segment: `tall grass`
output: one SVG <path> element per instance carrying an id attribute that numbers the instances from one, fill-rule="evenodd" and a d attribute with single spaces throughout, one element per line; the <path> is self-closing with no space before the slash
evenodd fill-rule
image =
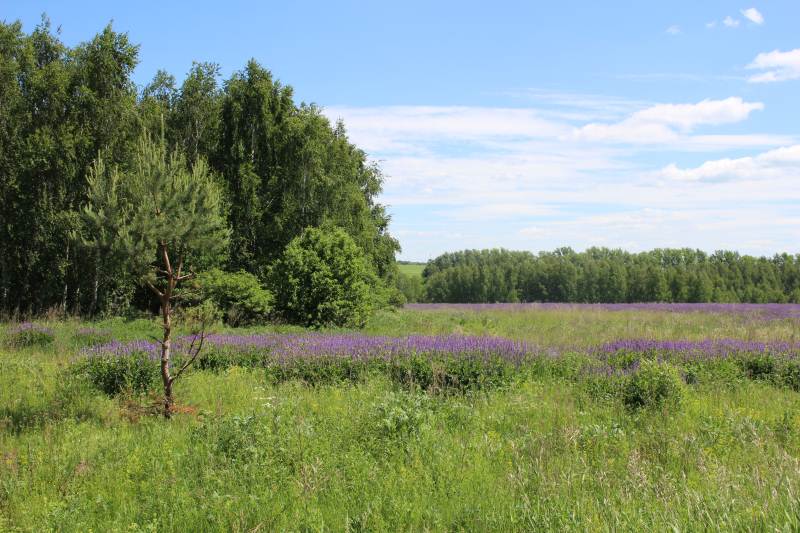
<path id="1" fill-rule="evenodd" d="M 108 397 L 66 371 L 82 346 L 76 332 L 87 324 L 50 322 L 56 339 L 50 347 L 0 348 L 0 530 L 39 531 L 173 531 L 470 530 L 531 531 L 796 530 L 800 529 L 800 394 L 762 380 L 703 380 L 686 386 L 680 405 L 633 410 L 615 395 L 604 395 L 591 382 L 561 377 L 555 372 L 530 373 L 496 389 L 455 394 L 428 394 L 400 386 L 378 374 L 356 383 L 310 387 L 296 381 L 272 383 L 261 369 L 196 370 L 177 383 L 180 414 L 169 422 L 148 414 L 151 399 L 146 395 Z M 376 317 L 367 328 L 374 333 L 452 333 L 458 324 L 465 333 L 503 335 L 544 344 L 591 345 L 622 337 L 791 339 L 791 323 L 755 322 L 724 316 L 663 316 L 565 312 L 516 314 L 400 311 Z M 155 323 L 113 321 L 90 325 L 127 341 L 158 333 Z"/>

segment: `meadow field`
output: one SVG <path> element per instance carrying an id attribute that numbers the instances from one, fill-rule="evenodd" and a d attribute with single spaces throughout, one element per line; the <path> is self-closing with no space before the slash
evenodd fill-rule
<path id="1" fill-rule="evenodd" d="M 176 384 L 177 414 L 169 421 L 160 416 L 155 336 L 161 334 L 156 320 L 55 320 L 0 324 L 0 531 L 521 531 L 544 530 L 615 531 L 800 530 L 800 305 L 616 305 L 502 304 L 498 305 L 414 305 L 375 314 L 363 330 L 310 330 L 289 326 L 211 329 L 199 361 Z M 178 333 L 177 353 L 190 341 L 188 332 Z"/>
<path id="2" fill-rule="evenodd" d="M 404 262 L 402 263 L 398 263 L 398 270 L 402 273 L 411 276 L 417 276 L 422 277 L 422 273 L 426 265 L 425 263 L 418 263 Z"/>

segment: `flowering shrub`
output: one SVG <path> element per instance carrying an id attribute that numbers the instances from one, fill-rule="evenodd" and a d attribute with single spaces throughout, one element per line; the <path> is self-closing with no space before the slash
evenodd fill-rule
<path id="1" fill-rule="evenodd" d="M 375 337 L 351 334 L 331 335 L 313 333 L 307 334 L 225 335 L 207 335 L 197 368 L 216 371 L 235 366 L 265 369 L 268 379 L 274 383 L 296 380 L 312 385 L 362 381 L 370 372 L 385 373 L 396 382 L 407 387 L 428 390 L 461 390 L 491 388 L 506 383 L 523 360 L 532 355 L 532 349 L 524 343 L 493 337 L 446 336 Z M 87 348 L 84 352 L 93 365 L 103 369 L 102 374 L 113 373 L 123 376 L 132 371 L 124 361 L 134 355 L 141 354 L 155 365 L 159 357 L 159 343 L 143 341 L 123 343 L 114 341 L 105 345 Z M 178 359 L 192 341 L 192 336 L 175 340 L 173 348 Z M 95 379 L 99 383 L 121 383 L 121 379 Z M 115 385 L 107 390 L 118 390 Z"/>
<path id="2" fill-rule="evenodd" d="M 38 347 L 46 347 L 53 343 L 54 339 L 53 331 L 49 329 L 34 323 L 26 322 L 18 325 L 9 331 L 6 338 L 6 342 L 11 346 L 17 348 L 37 346 Z"/>
<path id="3" fill-rule="evenodd" d="M 115 341 L 101 349 L 94 347 L 87 350 L 87 356 L 77 364 L 74 370 L 77 374 L 83 374 L 99 390 L 110 396 L 126 391 L 139 393 L 148 391 L 158 384 L 160 378 L 159 357 L 152 348 L 154 343 L 139 341 L 126 344 L 122 344 Z"/>

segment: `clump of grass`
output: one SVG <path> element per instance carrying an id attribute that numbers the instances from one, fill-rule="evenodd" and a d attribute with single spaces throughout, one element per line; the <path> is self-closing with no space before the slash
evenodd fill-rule
<path id="1" fill-rule="evenodd" d="M 83 376 L 98 390 L 110 396 L 114 396 L 124 392 L 143 393 L 155 388 L 159 382 L 160 376 L 160 369 L 158 363 L 149 357 L 147 353 L 135 352 L 125 356 L 107 355 L 95 355 L 83 358 L 74 363 L 71 370 L 74 375 Z"/>
<path id="2" fill-rule="evenodd" d="M 678 408 L 684 396 L 684 383 L 677 369 L 669 363 L 648 360 L 644 360 L 639 363 L 639 368 L 628 378 L 622 390 L 623 403 L 630 409 Z"/>
<path id="3" fill-rule="evenodd" d="M 106 330 L 100 330 L 90 327 L 82 327 L 75 331 L 72 337 L 72 341 L 77 347 L 81 348 L 94 346 L 110 342 L 112 338 L 111 332 Z"/>
<path id="4" fill-rule="evenodd" d="M 6 339 L 6 344 L 12 348 L 19 348 L 36 347 L 43 348 L 49 346 L 54 342 L 55 338 L 53 330 L 35 323 L 27 322 L 18 325 L 12 328 L 7 332 Z"/>

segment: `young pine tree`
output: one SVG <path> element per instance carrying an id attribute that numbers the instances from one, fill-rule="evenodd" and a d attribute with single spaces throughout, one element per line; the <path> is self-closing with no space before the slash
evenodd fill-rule
<path id="1" fill-rule="evenodd" d="M 96 160 L 89 174 L 89 203 L 84 211 L 88 245 L 100 248 L 110 257 L 123 262 L 160 300 L 163 331 L 161 343 L 161 373 L 164 391 L 164 416 L 170 419 L 173 403 L 172 385 L 197 356 L 200 347 L 173 373 L 170 365 L 173 307 L 178 284 L 194 276 L 192 267 L 200 263 L 212 263 L 221 257 L 228 243 L 229 233 L 222 211 L 222 191 L 203 160 L 199 159 L 189 168 L 183 154 L 178 151 L 168 153 L 163 138 L 155 142 L 147 133 L 139 139 L 130 167 L 124 171 L 106 168 L 101 157 Z"/>

